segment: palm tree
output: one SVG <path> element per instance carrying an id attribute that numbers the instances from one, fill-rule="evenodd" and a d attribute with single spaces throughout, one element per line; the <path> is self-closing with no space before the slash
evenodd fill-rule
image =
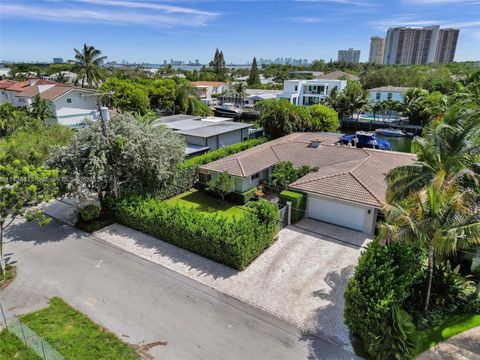
<path id="1" fill-rule="evenodd" d="M 90 85 L 97 83 L 101 80 L 102 76 L 101 70 L 100 66 L 107 57 L 105 56 L 101 56 L 102 52 L 93 46 L 88 45 L 84 44 L 82 51 L 74 49 L 75 53 L 75 59 L 77 63 L 78 77 L 81 78 L 81 87 L 83 88 L 85 84 L 85 81 Z"/>
<path id="2" fill-rule="evenodd" d="M 412 149 L 417 155 L 417 159 L 415 163 L 398 167 L 390 171 L 386 177 L 388 185 L 387 202 L 396 202 L 406 198 L 412 192 L 418 191 L 431 184 L 439 173 L 443 173 L 448 181 L 458 184 L 464 188 L 473 188 L 480 185 L 480 174 L 476 168 L 480 154 L 480 145 L 478 141 L 480 135 L 479 114 L 475 118 L 470 117 L 459 121 L 455 126 L 444 124 L 433 124 L 426 128 L 425 137 L 417 137 L 413 140 Z"/>
<path id="3" fill-rule="evenodd" d="M 60 83 L 67 83 L 68 81 L 67 76 L 66 78 L 65 74 L 61 71 L 57 73 L 55 77 L 55 80 Z"/>
<path id="4" fill-rule="evenodd" d="M 229 89 L 229 93 L 233 95 L 234 99 L 238 99 L 240 105 L 243 105 L 243 99 L 245 98 L 247 85 L 245 82 L 239 82 L 235 84 L 234 84 L 232 88 Z"/>
<path id="5" fill-rule="evenodd" d="M 177 85 L 177 90 L 175 102 L 175 111 L 180 112 L 185 114 L 194 107 L 194 103 L 198 100 L 198 97 L 195 88 L 191 84 L 186 81 L 183 81 Z"/>
<path id="6" fill-rule="evenodd" d="M 34 100 L 31 106 L 30 110 L 30 114 L 35 118 L 43 122 L 44 122 L 53 116 L 50 108 L 50 103 L 49 101 L 42 98 L 38 95 L 37 95 Z"/>
<path id="7" fill-rule="evenodd" d="M 424 307 L 424 311 L 428 310 L 430 299 L 433 274 L 433 268 L 436 258 L 455 254 L 457 250 L 476 244 L 480 244 L 480 209 L 478 205 L 478 195 L 472 190 L 466 190 L 451 182 L 444 172 L 440 172 L 429 185 L 419 191 L 414 193 L 404 202 L 407 206 L 396 204 L 385 206 L 384 211 L 386 215 L 385 221 L 380 227 L 380 238 L 386 243 L 397 241 L 409 242 L 423 246 L 427 249 L 427 269 L 428 279 Z"/>

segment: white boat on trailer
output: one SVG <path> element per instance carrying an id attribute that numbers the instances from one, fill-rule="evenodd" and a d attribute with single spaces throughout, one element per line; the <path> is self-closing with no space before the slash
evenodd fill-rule
<path id="1" fill-rule="evenodd" d="M 375 130 L 375 132 L 379 135 L 394 137 L 399 137 L 410 136 L 410 134 L 409 134 L 404 131 L 399 129 L 385 128 L 380 128 Z"/>

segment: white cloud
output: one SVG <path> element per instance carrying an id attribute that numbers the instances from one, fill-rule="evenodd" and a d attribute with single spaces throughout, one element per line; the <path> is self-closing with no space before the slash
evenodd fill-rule
<path id="1" fill-rule="evenodd" d="M 125 2 L 116 0 L 106 0 L 102 3 L 109 2 L 111 6 L 121 7 L 105 11 L 97 6 L 90 8 L 67 7 L 51 6 L 33 6 L 29 4 L 10 4 L 0 3 L 0 13 L 3 17 L 32 18 L 46 21 L 59 22 L 93 22 L 118 25 L 132 25 L 130 24 L 158 27 L 193 26 L 204 26 L 220 14 L 201 11 L 196 9 L 172 6 L 167 5 L 154 9 L 145 7 L 151 3 L 134 3 L 130 1 Z M 100 4 L 100 2 L 95 0 L 82 0 L 82 2 L 88 2 L 92 4 Z M 143 11 L 133 9 L 145 9 Z M 113 3 L 123 3 L 120 5 Z M 55 1 L 57 4 L 61 1 Z"/>

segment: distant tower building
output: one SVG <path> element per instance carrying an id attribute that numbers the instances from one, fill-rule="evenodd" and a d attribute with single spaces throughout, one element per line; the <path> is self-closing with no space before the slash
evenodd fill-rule
<path id="1" fill-rule="evenodd" d="M 63 58 L 53 58 L 53 63 L 55 64 L 59 64 L 63 63 Z"/>
<path id="2" fill-rule="evenodd" d="M 200 64 L 198 59 L 195 59 L 195 64 L 198 65 Z"/>
<path id="3" fill-rule="evenodd" d="M 459 33 L 459 29 L 447 28 L 449 29 L 440 29 L 437 42 L 435 57 L 435 63 L 449 63 L 454 61 L 454 58 L 458 39 Z"/>
<path id="4" fill-rule="evenodd" d="M 407 28 L 403 27 L 391 28 L 388 31 L 385 45 L 384 60 L 384 64 L 424 64 L 438 62 L 448 62 L 453 61 L 459 30 L 457 29 L 444 29 L 440 30 L 439 26 L 431 26 L 422 28 Z"/>
<path id="5" fill-rule="evenodd" d="M 355 50 L 352 48 L 347 49 L 349 50 L 339 50 L 338 53 L 338 62 L 343 62 L 352 63 L 356 64 L 359 63 L 360 57 L 360 50 Z"/>
<path id="6" fill-rule="evenodd" d="M 385 43 L 385 39 L 381 37 L 375 36 L 371 37 L 369 56 L 369 63 L 376 64 L 383 64 L 384 56 Z"/>

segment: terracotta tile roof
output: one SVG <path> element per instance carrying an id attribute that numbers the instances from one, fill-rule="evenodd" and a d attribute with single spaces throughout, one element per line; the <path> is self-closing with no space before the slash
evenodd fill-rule
<path id="1" fill-rule="evenodd" d="M 70 85 L 63 84 L 61 85 L 57 85 L 44 91 L 40 93 L 40 97 L 46 100 L 51 101 L 55 100 L 55 99 L 69 91 L 76 88 Z"/>
<path id="2" fill-rule="evenodd" d="M 29 82 L 27 81 L 23 81 L 19 82 L 16 82 L 14 83 L 10 86 L 6 88 L 7 90 L 14 91 L 22 91 L 25 87 L 30 86 Z"/>
<path id="3" fill-rule="evenodd" d="M 0 89 L 5 89 L 12 86 L 17 83 L 18 83 L 18 81 L 10 80 L 0 80 Z"/>
<path id="4" fill-rule="evenodd" d="M 194 86 L 214 86 L 212 87 L 224 86 L 227 84 L 223 82 L 213 81 L 196 81 L 190 83 Z"/>
<path id="5" fill-rule="evenodd" d="M 26 87 L 20 92 L 15 96 L 19 97 L 34 97 L 40 93 L 39 87 L 36 85 L 32 85 L 27 87 Z"/>
<path id="6" fill-rule="evenodd" d="M 387 188 L 385 180 L 385 175 L 390 169 L 414 162 L 415 156 L 411 154 L 367 149 L 360 149 L 334 145 L 341 134 L 315 133 L 295 133 L 269 142 L 200 167 L 202 170 L 218 172 L 226 171 L 233 176 L 247 177 L 273 166 L 280 161 L 291 161 L 295 166 L 306 165 L 318 167 L 318 171 L 308 174 L 292 184 L 291 188 L 378 207 L 383 205 Z M 322 138 L 321 146 L 311 147 L 311 139 Z"/>

